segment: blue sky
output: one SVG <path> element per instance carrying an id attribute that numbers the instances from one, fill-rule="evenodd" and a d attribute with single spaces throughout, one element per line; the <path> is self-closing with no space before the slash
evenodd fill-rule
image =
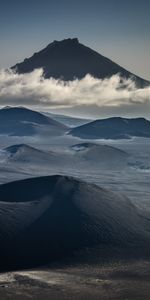
<path id="1" fill-rule="evenodd" d="M 74 1 L 63 0 L 59 1 L 43 0 L 44 1 L 34 0 L 27 1 L 17 0 L 0 0 L 0 35 L 1 39 L 0 46 L 0 68 L 8 67 L 31 55 L 45 46 L 53 40 L 60 40 L 69 37 L 78 37 L 80 41 L 94 49 L 118 63 L 134 73 L 150 80 L 150 18 L 150 1 L 146 0 L 141 1 L 137 0 L 124 1 L 114 0 L 109 1 L 97 0 L 90 1 L 86 0 Z"/>

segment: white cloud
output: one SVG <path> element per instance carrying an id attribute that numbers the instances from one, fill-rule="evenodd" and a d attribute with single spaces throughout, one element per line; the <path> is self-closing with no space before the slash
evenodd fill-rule
<path id="1" fill-rule="evenodd" d="M 124 79 L 120 81 L 120 75 L 115 75 L 108 79 L 98 79 L 91 76 L 87 75 L 81 80 L 76 79 L 72 81 L 66 82 L 52 78 L 48 79 L 43 78 L 43 69 L 37 69 L 32 72 L 27 74 L 19 74 L 15 73 L 11 70 L 0 70 L 0 105 L 25 105 L 29 106 L 32 105 L 44 107 L 57 107 L 84 106 L 90 106 L 95 105 L 99 107 L 117 108 L 127 106 L 136 107 L 136 105 L 150 105 L 150 86 L 142 89 L 137 89 L 132 79 Z"/>

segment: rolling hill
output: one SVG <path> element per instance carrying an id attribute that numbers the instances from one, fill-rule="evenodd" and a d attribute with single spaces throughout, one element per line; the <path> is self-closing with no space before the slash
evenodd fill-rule
<path id="1" fill-rule="evenodd" d="M 82 164 L 82 166 L 85 166 L 89 168 L 93 169 L 93 166 L 96 169 L 111 169 L 115 168 L 116 169 L 121 168 L 127 166 L 129 156 L 126 152 L 119 149 L 118 148 L 106 145 L 102 145 L 94 143 L 87 142 L 85 143 L 76 144 L 72 146 L 71 147 L 71 148 L 74 152 L 76 154 L 75 156 Z M 79 167 L 79 162 L 78 165 Z"/>

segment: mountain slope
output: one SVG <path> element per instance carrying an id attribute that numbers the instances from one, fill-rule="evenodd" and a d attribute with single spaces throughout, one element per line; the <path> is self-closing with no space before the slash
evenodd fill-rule
<path id="1" fill-rule="evenodd" d="M 138 86 L 144 86 L 150 83 L 145 80 L 139 77 L 134 75 L 123 68 L 109 59 L 105 57 L 93 50 L 87 47 L 80 43 L 76 37 L 72 39 L 67 39 L 60 41 L 55 41 L 42 50 L 36 53 L 30 58 L 26 58 L 23 62 L 19 63 L 12 67 L 20 73 L 27 73 L 32 71 L 37 68 L 44 68 L 44 73 L 46 78 L 54 77 L 55 78 L 61 78 L 65 80 L 72 80 L 76 78 L 82 79 L 86 74 L 90 74 L 95 77 L 103 79 L 103 78 L 110 77 L 115 74 L 120 73 L 121 76 L 126 78 L 133 77 L 135 80 Z"/>
<path id="2" fill-rule="evenodd" d="M 129 138 L 133 136 L 140 137 L 146 137 L 150 138 L 150 121 L 149 121 L 144 118 L 136 118 L 130 119 L 118 117 L 112 117 L 114 118 L 103 119 L 97 120 L 81 126 L 74 128 L 70 131 L 70 135 L 71 134 L 78 137 L 86 139 L 124 139 Z"/>
<path id="3" fill-rule="evenodd" d="M 30 266 L 53 261 L 61 257 L 64 257 L 82 249 L 100 246 L 102 248 L 106 246 L 110 249 L 114 247 L 124 254 L 125 249 L 140 249 L 144 253 L 145 246 L 149 249 L 149 242 L 150 234 L 148 230 L 149 226 L 149 222 L 145 217 L 140 215 L 138 211 L 127 198 L 120 196 L 91 184 L 80 181 L 70 177 L 56 175 L 54 176 L 40 177 L 13 182 L 6 184 L 0 186 L 0 240 L 1 246 L 0 250 L 1 260 L 1 268 L 23 266 Z M 100 253 L 98 257 L 100 260 Z"/>
<path id="4" fill-rule="evenodd" d="M 39 130 L 40 131 L 46 129 L 46 128 L 52 131 L 56 131 L 65 132 L 67 129 L 67 127 L 59 122 L 52 119 L 36 111 L 31 110 L 24 107 L 5 107 L 1 109 L 0 110 L 0 134 L 16 135 L 20 136 L 37 134 Z"/>
<path id="5" fill-rule="evenodd" d="M 42 112 L 42 113 L 51 118 L 52 118 L 57 121 L 60 122 L 65 125 L 72 128 L 75 127 L 88 123 L 93 120 L 89 119 L 87 119 L 75 117 L 71 117 L 73 116 L 59 114 L 46 112 Z"/>

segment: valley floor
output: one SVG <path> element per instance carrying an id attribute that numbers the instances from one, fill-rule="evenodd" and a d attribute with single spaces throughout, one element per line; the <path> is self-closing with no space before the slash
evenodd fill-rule
<path id="1" fill-rule="evenodd" d="M 141 260 L 137 262 L 123 262 L 106 264 L 99 266 L 78 265 L 73 266 L 42 268 L 31 270 L 19 271 L 0 274 L 0 300 L 26 300 L 30 299 L 37 300 L 50 300 L 48 299 L 57 300 L 78 300 L 99 300 L 97 299 L 106 300 L 150 300 L 150 287 L 149 283 L 150 279 L 150 262 Z"/>

